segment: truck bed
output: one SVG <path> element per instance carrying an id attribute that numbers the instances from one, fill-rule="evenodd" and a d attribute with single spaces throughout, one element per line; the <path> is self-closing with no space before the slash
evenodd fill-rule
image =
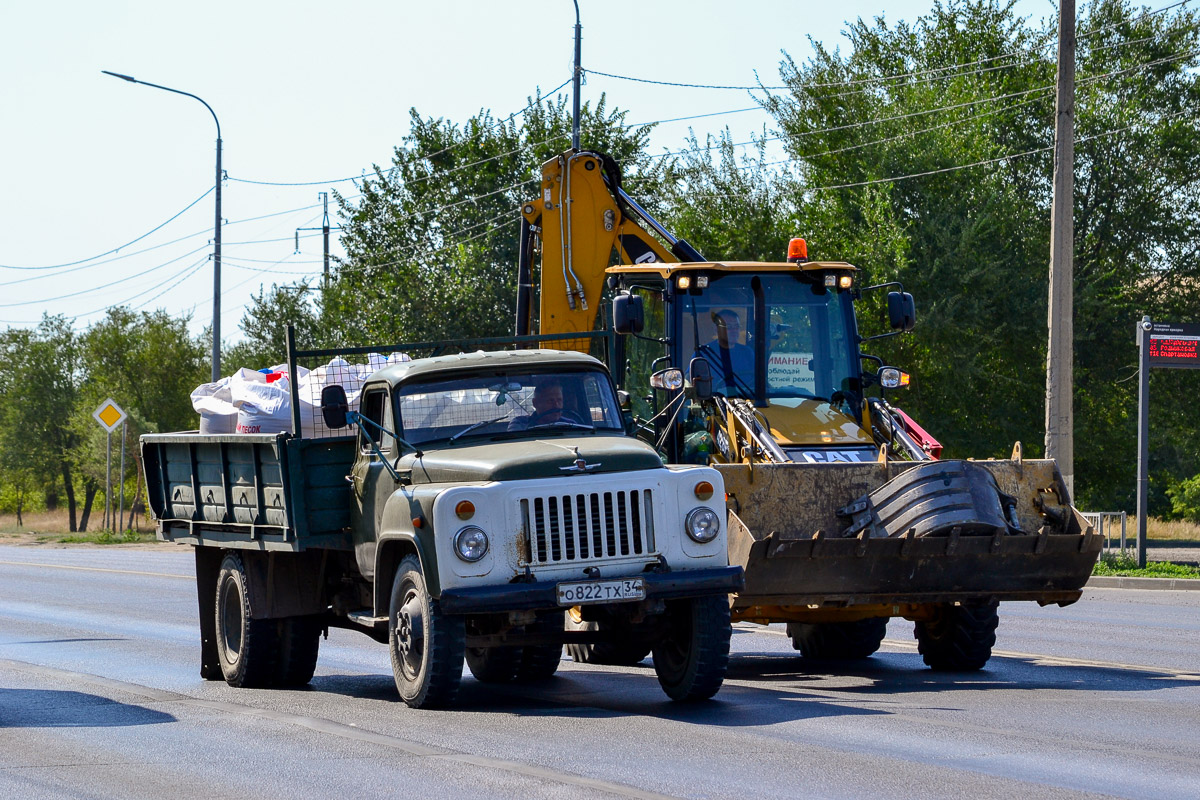
<path id="1" fill-rule="evenodd" d="M 287 433 L 210 435 L 189 432 L 143 435 L 142 445 L 149 501 L 158 525 L 159 540 L 233 548 L 298 552 L 315 548 L 350 550 L 350 486 L 346 481 L 354 455 L 354 437 L 299 439 Z"/>

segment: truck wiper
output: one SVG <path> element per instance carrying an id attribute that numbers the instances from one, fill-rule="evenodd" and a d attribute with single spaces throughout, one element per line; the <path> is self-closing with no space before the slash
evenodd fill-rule
<path id="1" fill-rule="evenodd" d="M 487 425 L 494 424 L 502 421 L 508 417 L 507 414 L 494 419 L 480 421 L 472 424 L 465 428 L 448 439 L 448 443 L 452 443 L 464 435 Z"/>

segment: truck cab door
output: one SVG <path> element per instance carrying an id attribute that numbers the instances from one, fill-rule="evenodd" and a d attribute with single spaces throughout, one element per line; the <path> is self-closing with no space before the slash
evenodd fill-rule
<path id="1" fill-rule="evenodd" d="M 351 474 L 353 497 L 351 512 L 352 536 L 359 571 L 366 577 L 372 577 L 374 571 L 376 544 L 384 506 L 396 487 L 394 479 L 372 445 L 377 444 L 385 459 L 395 460 L 397 444 L 394 439 L 371 425 L 361 425 L 358 431 L 357 451 Z M 385 428 L 393 429 L 389 414 L 390 404 L 387 385 L 377 385 L 364 388 L 360 412 L 365 418 Z"/>

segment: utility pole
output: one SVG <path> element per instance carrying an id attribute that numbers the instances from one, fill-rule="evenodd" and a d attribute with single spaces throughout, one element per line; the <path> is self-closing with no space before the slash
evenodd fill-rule
<path id="1" fill-rule="evenodd" d="M 1074 495 L 1073 438 L 1073 202 L 1075 27 L 1075 0 L 1061 0 L 1060 7 L 1052 211 L 1051 216 L 1051 250 L 1049 278 L 1047 373 L 1046 378 L 1046 426 L 1045 441 L 1046 457 L 1056 459 L 1070 493 Z"/>
<path id="2" fill-rule="evenodd" d="M 578 0 L 574 0 L 576 15 L 574 51 L 573 87 L 572 150 L 580 151 L 580 117 L 581 67 L 581 29 Z"/>
<path id="3" fill-rule="evenodd" d="M 323 234 L 324 255 L 323 262 L 323 288 L 328 288 L 330 273 L 330 233 L 332 229 L 341 230 L 341 226 L 330 226 L 328 207 L 329 192 L 320 192 L 319 197 L 323 200 L 324 214 L 322 228 L 295 228 L 295 252 L 300 253 L 299 232 L 321 230 Z"/>

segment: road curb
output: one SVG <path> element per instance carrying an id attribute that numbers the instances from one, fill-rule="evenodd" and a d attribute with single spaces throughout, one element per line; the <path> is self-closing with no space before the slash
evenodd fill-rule
<path id="1" fill-rule="evenodd" d="M 1164 590 L 1181 591 L 1200 591 L 1200 579 L 1162 578 L 1107 576 L 1091 576 L 1085 586 L 1089 588 L 1102 588 Z"/>

